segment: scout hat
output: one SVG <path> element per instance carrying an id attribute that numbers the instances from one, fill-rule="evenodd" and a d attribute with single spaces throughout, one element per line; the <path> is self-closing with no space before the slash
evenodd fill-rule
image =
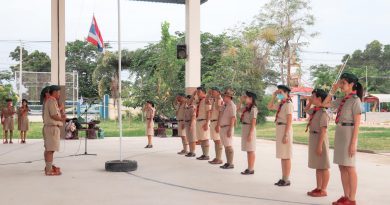
<path id="1" fill-rule="evenodd" d="M 223 94 L 225 96 L 227 96 L 233 98 L 234 94 L 234 91 L 232 89 L 228 88 L 228 90 L 227 88 Z"/>
<path id="2" fill-rule="evenodd" d="M 250 97 L 254 100 L 258 99 L 257 98 L 257 95 L 255 93 L 248 91 L 246 91 L 246 95 L 249 97 Z"/>
<path id="3" fill-rule="evenodd" d="M 13 99 L 8 98 L 4 101 L 9 102 L 13 101 L 11 100 Z"/>
<path id="4" fill-rule="evenodd" d="M 288 93 L 292 92 L 291 91 L 291 90 L 288 86 L 284 85 L 278 85 L 277 88 L 282 90 Z"/>
<path id="5" fill-rule="evenodd" d="M 357 76 L 351 73 L 343 73 L 340 77 L 340 79 L 345 79 L 349 82 L 358 82 L 358 80 L 359 80 Z"/>
<path id="6" fill-rule="evenodd" d="M 317 95 L 316 96 L 321 98 L 322 100 L 322 101 L 328 96 L 327 91 L 326 93 L 323 89 L 317 88 L 313 90 L 312 93 L 313 94 Z"/>

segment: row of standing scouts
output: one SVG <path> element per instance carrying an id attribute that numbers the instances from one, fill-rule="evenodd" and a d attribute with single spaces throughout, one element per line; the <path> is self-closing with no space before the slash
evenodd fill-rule
<path id="1" fill-rule="evenodd" d="M 248 167 L 241 174 L 250 175 L 255 173 L 254 169 L 256 145 L 256 121 L 258 110 L 256 103 L 257 97 L 255 93 L 247 91 L 245 96 L 241 97 L 237 106 L 233 100 L 234 92 L 230 88 L 223 91 L 216 87 L 211 88 L 208 92 L 202 85 L 191 95 L 178 94 L 176 98 L 176 116 L 178 123 L 178 134 L 181 138 L 183 147 L 179 154 L 188 157 L 195 157 L 196 144 L 201 145 L 202 153 L 196 160 L 207 160 L 211 164 L 223 164 L 220 168 L 225 169 L 234 169 L 233 159 L 234 155 L 233 144 L 234 129 L 236 125 L 236 113 L 239 113 L 239 121 L 242 125 L 241 140 L 241 150 L 247 152 Z M 342 197 L 332 203 L 334 205 L 356 205 L 357 176 L 355 165 L 355 158 L 362 110 L 361 105 L 363 89 L 356 76 L 349 73 L 344 73 L 328 94 L 323 89 L 314 89 L 311 97 L 307 97 L 308 103 L 304 110 L 310 115 L 306 130 L 309 134 L 308 159 L 308 167 L 316 170 L 316 187 L 306 194 L 312 197 L 327 197 L 327 187 L 330 176 L 329 170 L 330 166 L 329 151 L 328 127 L 330 119 L 328 107 L 337 111 L 335 122 L 336 126 L 334 148 L 334 157 L 333 162 L 339 166 L 340 174 L 344 192 Z M 290 96 L 290 88 L 284 85 L 279 85 L 277 90 L 273 93 L 272 98 L 268 105 L 268 109 L 276 111 L 275 123 L 276 129 L 276 158 L 281 159 L 282 177 L 274 185 L 279 186 L 291 186 L 290 178 L 293 137 L 292 120 L 293 106 Z M 154 136 L 153 121 L 156 111 L 153 101 L 147 101 L 145 108 L 148 143 L 145 148 L 152 148 L 152 136 Z M 209 138 L 213 139 L 215 151 L 215 158 L 210 161 L 209 150 Z M 334 100 L 334 96 L 339 89 L 345 96 Z M 224 148 L 227 161 L 224 165 L 221 156 Z"/>
<path id="2" fill-rule="evenodd" d="M 14 116 L 17 115 L 17 118 L 18 130 L 20 133 L 20 143 L 25 144 L 26 140 L 27 132 L 29 128 L 28 111 L 29 113 L 28 101 L 25 99 L 22 100 L 22 104 L 16 112 L 16 110 L 13 105 L 12 99 L 6 99 L 6 107 L 1 110 L 1 122 L 3 129 L 3 144 L 13 144 L 12 137 L 13 139 L 14 123 Z"/>

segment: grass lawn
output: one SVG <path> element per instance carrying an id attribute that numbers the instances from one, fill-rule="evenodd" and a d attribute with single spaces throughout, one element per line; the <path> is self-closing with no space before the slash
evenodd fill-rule
<path id="1" fill-rule="evenodd" d="M 358 148 L 361 150 L 368 150 L 380 152 L 390 152 L 390 128 L 365 127 L 361 127 L 360 131 Z M 123 120 L 123 136 L 127 137 L 136 136 L 144 136 L 145 130 L 144 123 L 137 121 L 132 121 L 130 124 L 129 120 Z M 275 140 L 275 128 L 274 123 L 268 122 L 257 126 L 257 132 L 258 138 Z M 294 142 L 300 143 L 307 144 L 308 138 L 308 133 L 305 133 L 306 124 L 293 124 L 294 138 Z M 105 137 L 112 137 L 119 136 L 118 126 L 116 121 L 104 121 L 98 125 L 103 129 L 105 133 Z M 41 135 L 42 123 L 34 122 L 30 124 L 30 130 L 28 133 L 28 138 L 38 139 L 43 137 Z M 330 125 L 329 131 L 330 143 L 332 147 L 334 140 L 335 125 Z M 238 126 L 235 131 L 236 135 L 240 135 L 241 131 L 240 127 Z M 167 135 L 171 137 L 171 131 L 168 131 Z M 18 134 L 19 133 L 14 133 L 14 139 Z M 81 135 L 84 136 L 83 132 Z M 2 131 L 0 127 L 1 133 Z"/>

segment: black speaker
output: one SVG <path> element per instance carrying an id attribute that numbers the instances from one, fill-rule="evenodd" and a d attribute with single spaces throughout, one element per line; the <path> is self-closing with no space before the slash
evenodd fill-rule
<path id="1" fill-rule="evenodd" d="M 187 46 L 185 45 L 177 45 L 177 59 L 186 59 L 187 57 Z"/>

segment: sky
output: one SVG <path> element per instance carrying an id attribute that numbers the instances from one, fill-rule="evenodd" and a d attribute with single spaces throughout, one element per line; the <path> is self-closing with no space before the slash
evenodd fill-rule
<path id="1" fill-rule="evenodd" d="M 321 64 L 338 65 L 344 53 L 350 53 L 357 49 L 364 49 L 369 42 L 377 40 L 384 44 L 390 44 L 390 1 L 386 0 L 312 0 L 313 13 L 316 18 L 316 24 L 311 30 L 321 34 L 310 41 L 310 45 L 303 49 L 308 52 L 302 54 L 302 69 L 307 69 L 312 65 Z M 50 53 L 50 42 L 36 43 L 27 41 L 50 41 L 50 0 L 0 0 L 1 4 L 0 9 L 0 70 L 8 69 L 10 64 L 14 64 L 9 57 L 9 52 L 17 46 L 19 42 L 10 42 L 7 40 L 22 40 L 27 42 L 23 45 L 28 51 L 38 50 Z M 122 47 L 133 50 L 145 46 L 149 42 L 154 42 L 160 40 L 160 26 L 163 21 L 168 21 L 171 26 L 170 32 L 185 31 L 185 9 L 183 5 L 155 3 L 121 0 L 122 24 L 122 40 L 127 42 Z M 117 0 L 66 0 L 66 41 L 72 41 L 76 39 L 83 39 L 87 37 L 93 13 L 96 18 L 102 34 L 105 41 L 117 41 Z M 250 22 L 255 15 L 259 14 L 260 8 L 269 0 L 210 0 L 201 6 L 201 31 L 219 34 L 243 22 Z M 306 76 L 303 83 L 310 84 L 310 79 Z M 312 53 L 313 52 L 329 52 L 338 54 Z M 113 47 L 116 48 L 116 43 L 112 42 Z"/>

